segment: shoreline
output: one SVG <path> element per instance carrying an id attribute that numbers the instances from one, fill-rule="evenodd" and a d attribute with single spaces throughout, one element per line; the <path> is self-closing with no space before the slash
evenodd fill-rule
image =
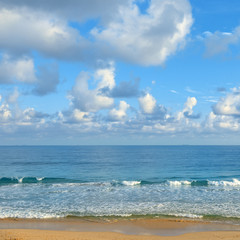
<path id="1" fill-rule="evenodd" d="M 95 233 L 99 232 L 106 233 L 119 233 L 129 235 L 142 235 L 165 236 L 179 236 L 183 234 L 218 231 L 222 232 L 229 231 L 240 232 L 240 225 L 220 222 L 212 222 L 200 220 L 195 220 L 183 218 L 179 219 L 147 218 L 113 218 L 109 219 L 103 218 L 72 218 L 39 219 L 30 219 L 8 218 L 0 219 L 0 231 L 14 231 L 17 229 L 21 229 L 24 231 L 34 230 L 39 231 L 48 231 L 81 232 L 90 232 Z"/>

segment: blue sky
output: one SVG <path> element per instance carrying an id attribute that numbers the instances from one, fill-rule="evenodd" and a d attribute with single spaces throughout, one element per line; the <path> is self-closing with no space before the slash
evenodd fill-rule
<path id="1" fill-rule="evenodd" d="M 0 145 L 73 144 L 210 144 L 240 144 L 240 90 L 239 86 L 240 70 L 240 2 L 236 0 L 127 0 L 108 0 L 70 1 L 54 0 L 50 1 L 0 0 Z"/>

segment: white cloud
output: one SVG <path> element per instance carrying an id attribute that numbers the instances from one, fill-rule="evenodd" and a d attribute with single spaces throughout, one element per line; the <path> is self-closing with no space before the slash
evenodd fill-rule
<path id="1" fill-rule="evenodd" d="M 4 124 L 2 127 L 2 131 L 7 131 L 14 132 L 18 127 L 19 126 L 34 126 L 35 128 L 39 127 L 39 124 L 42 125 L 45 123 L 45 119 L 49 117 L 49 115 L 38 112 L 33 108 L 29 107 L 25 109 L 21 109 L 19 106 L 18 102 L 18 98 L 20 95 L 17 88 L 15 88 L 13 92 L 8 95 L 2 102 L 0 106 L 0 121 Z"/>
<path id="2" fill-rule="evenodd" d="M 68 111 L 51 115 L 38 112 L 32 107 L 22 109 L 18 106 L 17 97 L 13 101 L 9 101 L 10 96 L 17 96 L 17 90 L 1 101 L 0 107 L 1 137 L 5 133 L 9 136 L 14 136 L 16 137 L 24 135 L 33 136 L 37 139 L 43 136 L 69 136 L 72 138 L 78 137 L 80 133 L 88 137 L 99 134 L 102 136 L 109 136 L 113 133 L 120 136 L 130 134 L 135 137 L 142 136 L 152 136 L 156 137 L 161 136 L 183 137 L 187 139 L 190 136 L 207 136 L 210 134 L 217 136 L 223 133 L 235 133 L 240 131 L 240 124 L 239 118 L 234 115 L 217 115 L 212 112 L 207 116 L 206 120 L 201 122 L 193 120 L 194 116 L 193 108 L 197 105 L 197 101 L 195 97 L 189 97 L 186 102 L 183 109 L 180 113 L 175 113 L 171 114 L 167 112 L 166 108 L 156 103 L 152 111 L 150 107 L 146 108 L 152 113 L 139 112 L 135 114 L 126 115 L 130 105 L 124 101 L 120 101 L 119 105 L 109 111 L 107 116 L 104 118 L 104 111 L 98 113 L 95 107 L 94 112 L 77 109 L 74 104 Z M 97 99 L 91 95 L 90 103 Z M 145 94 L 149 99 L 153 96 Z M 98 81 L 105 77 L 105 73 Z M 96 91 L 97 88 L 88 91 Z M 113 83 L 110 79 L 109 84 Z M 150 103 L 147 100 L 145 104 Z M 109 71 L 106 75 L 109 76 Z M 188 116 L 185 115 L 188 111 Z"/>
<path id="3" fill-rule="evenodd" d="M 96 0 L 78 1 L 80 0 L 68 0 L 67 2 L 64 0 L 55 0 L 47 1 L 43 0 L 39 1 L 20 0 L 1 0 L 0 4 L 3 8 L 7 8 L 11 9 L 20 8 L 28 9 L 30 11 L 41 11 L 71 20 L 72 21 L 78 21 L 82 22 L 92 18 L 96 19 L 100 17 L 102 18 L 103 22 L 109 21 L 111 19 L 116 16 L 117 11 L 119 6 L 128 4 L 129 0 L 104 0 L 104 4 L 102 1 Z"/>
<path id="4" fill-rule="evenodd" d="M 114 108 L 115 109 L 110 110 L 109 115 L 109 119 L 112 121 L 122 121 L 126 119 L 127 115 L 126 111 L 129 109 L 130 105 L 128 104 L 124 101 L 120 101 L 118 109 Z"/>
<path id="5" fill-rule="evenodd" d="M 58 112 L 57 116 L 57 120 L 53 120 L 56 122 L 61 122 L 63 124 L 76 124 L 80 123 L 83 124 L 84 122 L 88 122 L 92 120 L 91 117 L 90 113 L 86 112 L 83 112 L 78 109 L 71 109 L 71 110 L 60 112 Z"/>
<path id="6" fill-rule="evenodd" d="M 189 33 L 192 23 L 191 6 L 187 0 L 164 0 L 160 1 L 156 0 L 152 0 L 146 14 L 141 14 L 137 6 L 134 2 L 129 6 L 121 6 L 119 12 L 120 16 L 117 15 L 116 19 L 108 23 L 107 28 L 96 28 L 92 30 L 93 36 L 99 41 L 106 43 L 107 47 L 103 49 L 106 51 L 110 46 L 110 51 L 116 56 L 122 59 L 132 62 L 144 65 L 156 65 L 163 64 L 168 56 L 175 53 L 184 43 L 186 35 Z"/>
<path id="7" fill-rule="evenodd" d="M 80 111 L 81 110 L 75 109 L 74 108 L 73 115 L 73 116 L 76 121 L 81 121 L 79 122 L 84 121 L 90 121 L 91 119 L 89 117 L 89 113 Z"/>
<path id="8" fill-rule="evenodd" d="M 2 59 L 0 63 L 0 83 L 13 83 L 17 81 L 19 81 L 23 83 L 32 83 L 36 81 L 36 79 L 34 67 L 34 63 L 32 59 L 28 57 L 23 57 L 19 59 L 12 59 L 7 55 L 3 55 Z"/>
<path id="9" fill-rule="evenodd" d="M 95 0 L 91 0 L 94 6 L 93 12 L 91 12 L 92 7 L 90 3 L 83 1 L 74 1 L 73 5 L 67 4 L 62 1 L 53 7 L 53 3 L 34 4 L 24 1 L 14 1 L 14 4 L 6 2 L 0 4 L 0 49 L 3 51 L 13 55 L 25 55 L 29 54 L 34 50 L 47 57 L 58 59 L 76 61 L 81 61 L 87 63 L 94 63 L 99 59 L 106 61 L 110 59 L 117 60 L 124 60 L 132 63 L 144 65 L 157 65 L 162 64 L 166 61 L 167 57 L 173 54 L 184 45 L 186 36 L 189 32 L 193 21 L 191 11 L 191 7 L 188 0 L 152 0 L 146 14 L 141 13 L 135 1 L 131 0 L 117 1 L 108 1 L 109 5 L 101 4 Z M 100 18 L 99 24 L 87 33 L 93 41 L 89 41 L 87 37 L 83 37 L 80 32 L 69 24 L 69 20 L 74 19 L 78 21 L 87 18 L 93 17 Z M 71 15 L 70 12 L 76 13 Z M 86 9 L 85 13 L 82 9 Z"/>
<path id="10" fill-rule="evenodd" d="M 223 115 L 217 115 L 213 113 L 215 112 L 210 112 L 203 126 L 203 131 L 210 132 L 218 132 L 223 130 L 232 132 L 232 131 L 235 132 L 240 130 L 240 124 L 238 119 L 231 116 Z"/>
<path id="11" fill-rule="evenodd" d="M 115 75 L 114 72 L 115 70 L 113 66 L 113 63 L 110 63 L 111 67 L 103 69 L 99 69 L 95 72 L 94 76 L 96 80 L 99 80 L 98 86 L 98 90 L 99 89 L 107 87 L 110 89 L 114 88 L 115 86 L 115 78 L 114 80 Z"/>
<path id="12" fill-rule="evenodd" d="M 11 117 L 12 116 L 11 111 L 8 104 L 2 103 L 4 104 L 0 105 L 0 121 L 3 122 L 7 122 Z"/>
<path id="13" fill-rule="evenodd" d="M 188 111 L 191 115 L 193 111 L 192 110 L 195 105 L 196 107 L 197 101 L 198 100 L 194 97 L 188 97 L 186 102 L 185 103 L 185 107 L 183 111 Z"/>
<path id="14" fill-rule="evenodd" d="M 20 9 L 15 8 L 9 9 L 2 8 L 0 11 L 0 49 L 14 55 L 28 54 L 32 51 L 35 50 L 47 56 L 58 58 L 71 59 L 78 57 L 79 60 L 83 54 L 79 53 L 86 47 L 86 41 L 83 40 L 77 31 L 67 25 L 67 23 L 53 16 L 47 15 L 48 14 L 28 10 L 24 8 Z"/>
<path id="15" fill-rule="evenodd" d="M 150 94 L 148 92 L 145 96 L 141 97 L 138 99 L 140 106 L 144 113 L 148 114 L 152 114 L 153 113 L 156 106 L 156 102 L 155 98 Z"/>
<path id="16" fill-rule="evenodd" d="M 177 118 L 178 120 L 185 119 L 188 123 L 189 121 L 189 119 L 196 119 L 200 118 L 200 114 L 194 115 L 193 112 L 193 107 L 196 106 L 197 102 L 197 99 L 194 97 L 188 97 L 187 100 L 184 105 L 184 109 L 178 113 Z"/>
<path id="17" fill-rule="evenodd" d="M 22 115 L 20 121 L 19 120 L 17 124 L 20 125 L 32 125 L 32 118 L 34 117 L 35 113 L 35 112 L 34 108 L 26 108 L 28 109 L 24 109 L 22 112 Z"/>
<path id="18" fill-rule="evenodd" d="M 234 88 L 232 92 L 226 95 L 226 97 L 221 98 L 216 105 L 213 106 L 213 112 L 217 115 L 230 115 L 239 117 L 240 115 L 240 89 Z"/>
<path id="19" fill-rule="evenodd" d="M 174 134 L 180 134 L 184 133 L 185 134 L 190 133 L 192 134 L 201 131 L 201 123 L 197 121 L 192 120 L 200 117 L 200 115 L 194 115 L 193 112 L 193 107 L 197 105 L 197 101 L 195 97 L 189 97 L 184 105 L 184 109 L 181 111 L 177 113 L 171 114 L 168 113 L 166 108 L 160 105 L 157 106 L 153 112 L 151 118 L 147 118 L 141 123 L 143 126 L 142 131 L 147 132 L 154 134 L 167 134 L 165 133 Z"/>
<path id="20" fill-rule="evenodd" d="M 90 77 L 89 73 L 85 72 L 81 72 L 77 78 L 73 87 L 68 97 L 71 101 L 75 108 L 79 109 L 80 111 L 87 112 L 96 112 L 102 109 L 110 108 L 114 104 L 114 99 L 104 95 L 101 90 L 106 87 L 111 89 L 115 86 L 114 73 L 114 67 L 111 67 L 107 69 L 101 69 L 97 70 L 95 74 L 94 74 L 97 85 L 95 89 L 89 89 L 88 84 Z"/>
<path id="21" fill-rule="evenodd" d="M 176 131 L 176 126 L 173 125 L 175 124 L 165 124 L 165 125 L 158 123 L 157 122 L 154 126 L 154 129 L 158 131 L 158 133 L 161 132 L 165 132 L 174 133 L 172 132 Z"/>
<path id="22" fill-rule="evenodd" d="M 21 83 L 33 87 L 32 93 L 36 95 L 45 95 L 55 91 L 57 86 L 59 82 L 58 67 L 56 64 L 51 64 L 40 66 L 35 70 L 33 58 L 25 57 L 11 59 L 10 56 L 5 54 L 0 62 L 0 84 L 12 84 Z"/>

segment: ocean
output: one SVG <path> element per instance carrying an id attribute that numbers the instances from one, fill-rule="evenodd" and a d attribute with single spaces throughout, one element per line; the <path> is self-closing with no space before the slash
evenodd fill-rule
<path id="1" fill-rule="evenodd" d="M 175 217 L 199 219 L 206 219 L 216 221 L 232 221 L 240 224 L 240 146 L 0 146 L 0 218 L 47 218 L 82 217 L 98 217 L 102 218 L 113 217 Z"/>

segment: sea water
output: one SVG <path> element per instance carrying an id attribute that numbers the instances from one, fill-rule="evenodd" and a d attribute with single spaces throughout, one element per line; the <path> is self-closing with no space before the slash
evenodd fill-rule
<path id="1" fill-rule="evenodd" d="M 21 218 L 50 218 L 74 216 L 79 217 L 91 216 L 96 217 L 145 217 L 179 217 L 216 220 L 230 220 L 240 223 L 240 146 L 1 146 L 0 151 L 0 218 L 16 217 Z"/>

